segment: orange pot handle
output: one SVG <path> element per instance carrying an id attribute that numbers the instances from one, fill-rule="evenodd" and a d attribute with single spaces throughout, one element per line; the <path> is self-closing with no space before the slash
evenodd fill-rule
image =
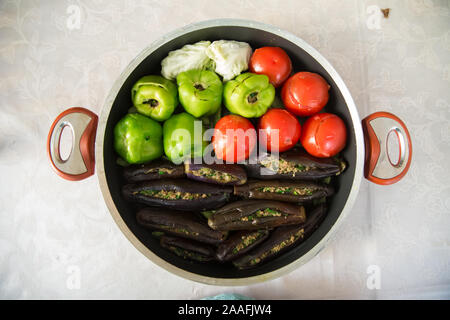
<path id="1" fill-rule="evenodd" d="M 89 110 L 82 108 L 74 107 L 62 112 L 54 121 L 50 129 L 47 140 L 47 151 L 51 164 L 58 175 L 65 179 L 73 181 L 82 180 L 94 174 L 95 168 L 95 141 L 98 119 L 97 115 Z M 64 128 L 72 130 L 72 148 L 70 154 L 67 159 L 63 160 L 60 154 L 60 145 L 61 135 Z"/>
<path id="2" fill-rule="evenodd" d="M 377 184 L 384 185 L 389 185 L 397 182 L 403 178 L 407 172 L 410 166 L 412 155 L 412 146 L 409 132 L 403 121 L 393 114 L 386 112 L 376 112 L 363 119 L 362 124 L 364 133 L 365 147 L 365 165 L 364 172 L 366 179 Z M 392 162 L 388 154 L 388 136 L 393 131 L 398 141 L 399 149 L 399 156 L 397 162 Z"/>

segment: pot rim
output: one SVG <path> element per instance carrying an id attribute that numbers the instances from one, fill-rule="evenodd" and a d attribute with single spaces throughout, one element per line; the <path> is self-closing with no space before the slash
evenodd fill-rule
<path id="1" fill-rule="evenodd" d="M 364 149 L 363 133 L 360 118 L 355 104 L 349 91 L 341 77 L 328 61 L 315 49 L 298 37 L 291 33 L 274 26 L 255 21 L 236 19 L 214 19 L 191 24 L 177 29 L 165 35 L 152 43 L 130 62 L 113 85 L 100 113 L 95 147 L 96 167 L 98 180 L 103 197 L 111 215 L 121 231 L 126 237 L 141 253 L 158 266 L 174 274 L 183 278 L 206 284 L 225 286 L 242 286 L 267 281 L 287 274 L 296 269 L 317 255 L 326 245 L 354 205 L 363 175 Z M 355 135 L 356 151 L 355 171 L 351 190 L 344 206 L 337 220 L 324 237 L 310 250 L 302 256 L 289 264 L 268 273 L 244 278 L 217 278 L 205 276 L 186 271 L 173 265 L 162 259 L 146 247 L 128 228 L 115 205 L 108 187 L 103 160 L 104 138 L 108 117 L 116 97 L 124 82 L 141 62 L 155 50 L 164 44 L 186 33 L 206 28 L 221 26 L 237 26 L 258 29 L 278 35 L 290 41 L 311 55 L 329 74 L 335 82 L 344 98 L 352 120 Z"/>

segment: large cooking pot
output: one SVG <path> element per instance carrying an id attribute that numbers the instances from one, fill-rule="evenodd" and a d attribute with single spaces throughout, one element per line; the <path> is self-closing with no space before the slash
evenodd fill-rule
<path id="1" fill-rule="evenodd" d="M 307 43 L 290 33 L 268 25 L 251 21 L 224 19 L 197 23 L 179 29 L 154 42 L 134 59 L 123 72 L 112 88 L 99 117 L 84 108 L 72 108 L 59 115 L 51 127 L 47 144 L 49 157 L 54 168 L 59 175 L 70 180 L 80 180 L 93 175 L 96 168 L 100 187 L 107 206 L 119 228 L 138 250 L 156 264 L 177 275 L 200 282 L 218 285 L 245 285 L 278 277 L 295 269 L 315 256 L 327 243 L 343 219 L 350 211 L 356 199 L 363 176 L 377 184 L 391 184 L 401 179 L 409 168 L 412 151 L 409 133 L 403 122 L 394 115 L 383 112 L 375 113 L 361 121 L 349 91 L 341 78 L 329 62 Z M 187 261 L 161 248 L 158 241 L 149 232 L 137 223 L 132 206 L 121 197 L 122 180 L 121 167 L 116 164 L 117 157 L 113 147 L 113 127 L 127 112 L 131 104 L 130 92 L 134 83 L 144 75 L 161 73 L 160 61 L 171 51 L 201 40 L 229 39 L 247 42 L 254 48 L 265 46 L 278 46 L 284 49 L 291 58 L 294 72 L 304 70 L 318 73 L 324 77 L 331 86 L 327 111 L 339 115 L 346 123 L 348 130 L 348 143 L 342 154 L 348 162 L 348 168 L 337 180 L 337 192 L 331 200 L 327 217 L 316 231 L 304 242 L 273 260 L 253 269 L 241 271 L 227 265 L 206 265 Z M 62 130 L 67 127 L 71 129 L 73 138 L 72 152 L 67 159 L 62 161 L 59 150 Z M 397 137 L 398 159 L 390 159 L 387 149 L 388 136 Z"/>

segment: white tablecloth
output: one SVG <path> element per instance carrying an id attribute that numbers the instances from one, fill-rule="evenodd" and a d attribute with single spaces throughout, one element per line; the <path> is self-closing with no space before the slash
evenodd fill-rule
<path id="1" fill-rule="evenodd" d="M 246 0 L 212 1 L 208 0 L 174 1 L 0 1 L 0 168 L 2 176 L 0 187 L 0 298 L 15 299 L 76 299 L 81 298 L 194 299 L 226 292 L 234 292 L 257 298 L 277 299 L 344 298 L 450 298 L 450 153 L 450 10 L 448 1 L 358 1 L 250 1 Z M 48 129 L 56 116 L 70 106 L 86 107 L 98 113 L 110 88 L 123 69 L 141 50 L 164 34 L 184 25 L 213 18 L 237 18 L 250 19 L 274 25 L 292 32 L 312 45 L 332 63 L 349 87 L 362 118 L 373 112 L 383 110 L 395 113 L 405 121 L 412 135 L 414 154 L 410 171 L 402 181 L 392 186 L 378 186 L 364 181 L 354 208 L 328 247 L 307 264 L 286 276 L 269 282 L 245 287 L 227 288 L 204 285 L 179 278 L 156 266 L 135 249 L 116 226 L 104 203 L 95 177 L 76 183 L 63 180 L 52 171 L 45 150 Z M 391 7 L 389 19 L 383 18 L 378 9 Z"/>

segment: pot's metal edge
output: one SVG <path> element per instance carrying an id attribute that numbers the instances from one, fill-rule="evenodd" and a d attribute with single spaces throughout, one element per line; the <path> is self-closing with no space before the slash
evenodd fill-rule
<path id="1" fill-rule="evenodd" d="M 329 62 L 316 50 L 304 41 L 291 33 L 271 25 L 253 21 L 234 19 L 219 19 L 200 22 L 185 26 L 167 34 L 147 47 L 134 59 L 130 63 L 115 82 L 105 102 L 100 114 L 96 139 L 95 157 L 101 161 L 96 161 L 96 168 L 99 185 L 106 204 L 114 220 L 129 241 L 144 255 L 151 261 L 162 268 L 178 276 L 201 283 L 224 286 L 243 286 L 270 280 L 277 278 L 294 270 L 316 256 L 326 245 L 352 208 L 356 200 L 363 174 L 364 145 L 363 134 L 360 118 L 357 109 L 350 93 L 342 79 Z M 355 132 L 356 154 L 355 172 L 351 190 L 344 207 L 338 219 L 326 235 L 307 253 L 295 261 L 277 270 L 261 275 L 244 278 L 213 278 L 200 275 L 183 270 L 171 264 L 160 258 L 151 251 L 132 233 L 123 220 L 115 205 L 108 188 L 104 167 L 103 156 L 103 145 L 107 119 L 115 99 L 124 82 L 135 68 L 154 50 L 169 41 L 185 33 L 216 26 L 239 26 L 259 29 L 273 33 L 285 38 L 297 45 L 307 52 L 323 66 L 334 80 L 342 94 L 347 104 L 352 120 Z"/>

